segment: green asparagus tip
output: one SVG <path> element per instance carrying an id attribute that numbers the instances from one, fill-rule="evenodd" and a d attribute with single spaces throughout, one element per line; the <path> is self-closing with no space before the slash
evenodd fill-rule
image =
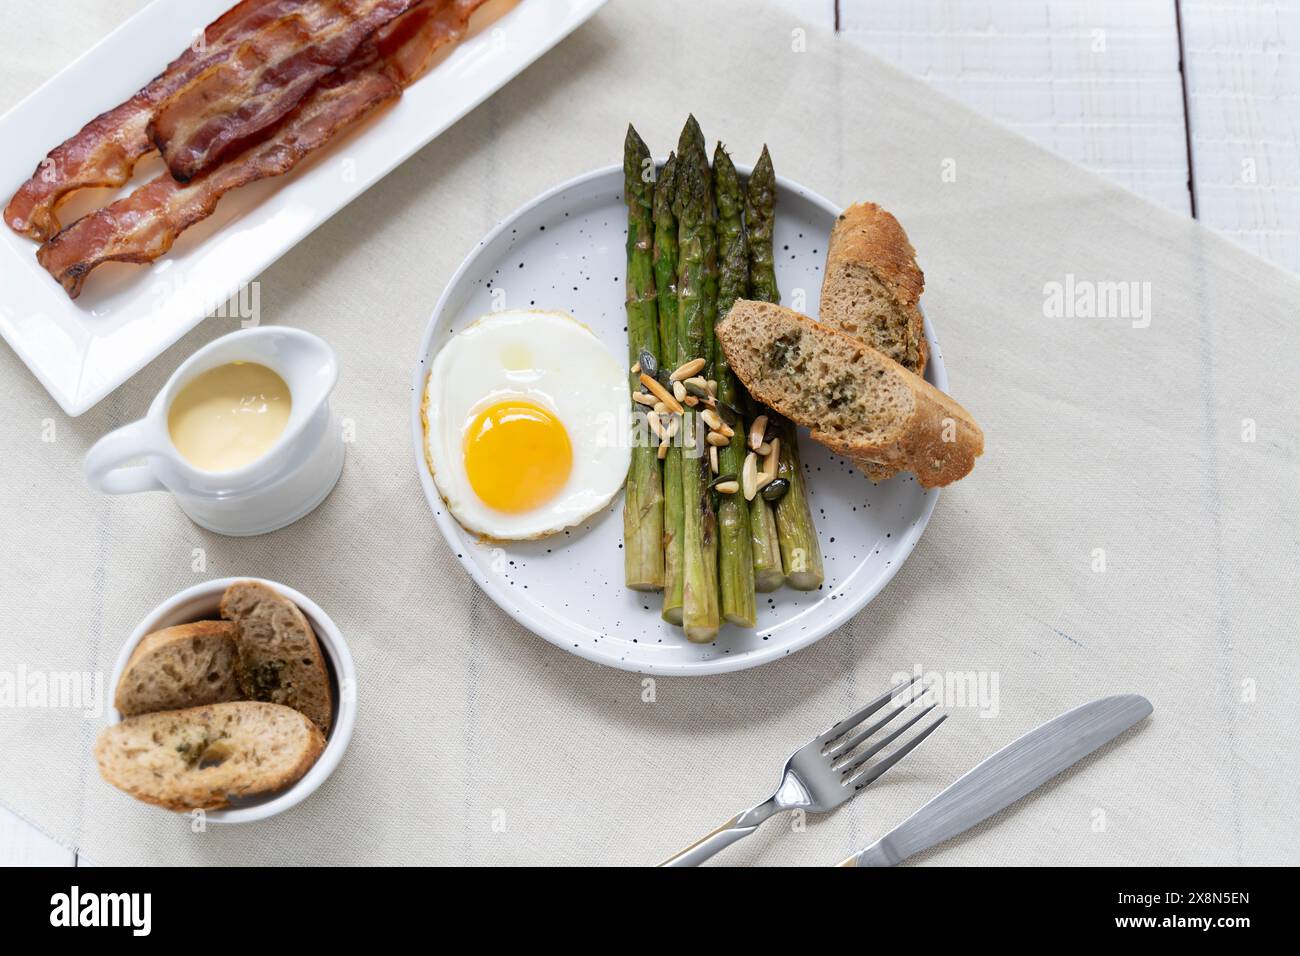
<path id="1" fill-rule="evenodd" d="M 664 167 L 660 170 L 655 190 L 653 206 L 653 215 L 656 221 L 663 221 L 673 214 L 672 210 L 675 190 L 677 161 L 675 152 L 670 152 Z"/>
<path id="2" fill-rule="evenodd" d="M 679 138 L 679 142 L 677 151 L 681 156 L 689 155 L 698 150 L 704 157 L 707 163 L 707 146 L 700 125 L 692 113 L 688 118 Z"/>
<path id="3" fill-rule="evenodd" d="M 737 220 L 742 216 L 744 195 L 733 161 L 720 140 L 714 150 L 713 165 L 714 190 L 719 219 L 725 223 Z"/>
<path id="4" fill-rule="evenodd" d="M 649 149 L 631 124 L 629 124 L 624 146 L 625 202 L 639 201 L 648 209 L 652 202 L 653 177 L 648 182 L 645 175 L 647 165 L 651 162 Z"/>

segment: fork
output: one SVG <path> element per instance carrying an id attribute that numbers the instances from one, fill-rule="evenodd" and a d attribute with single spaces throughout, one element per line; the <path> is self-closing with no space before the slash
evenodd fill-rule
<path id="1" fill-rule="evenodd" d="M 785 810 L 800 809 L 814 813 L 827 812 L 847 802 L 890 769 L 928 737 L 949 716 L 944 713 L 881 760 L 868 763 L 879 752 L 897 740 L 935 708 L 933 703 L 916 712 L 895 730 L 858 753 L 857 748 L 924 697 L 929 688 L 924 687 L 908 701 L 898 705 L 861 731 L 856 730 L 867 719 L 894 701 L 899 692 L 912 688 L 920 677 L 915 675 L 911 680 L 896 685 L 796 750 L 785 764 L 780 785 L 770 798 L 734 817 L 692 845 L 664 861 L 660 866 L 696 866 L 754 831 L 771 816 Z"/>

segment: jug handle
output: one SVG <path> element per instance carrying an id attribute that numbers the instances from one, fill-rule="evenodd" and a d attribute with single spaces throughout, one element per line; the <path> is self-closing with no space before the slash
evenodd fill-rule
<path id="1" fill-rule="evenodd" d="M 151 450 L 151 443 L 148 439 L 149 425 L 144 419 L 118 429 L 104 436 L 88 452 L 85 461 L 86 480 L 91 487 L 106 494 L 127 494 L 155 490 L 165 490 L 165 486 L 157 478 L 149 465 L 121 467 L 121 463 L 146 454 Z"/>

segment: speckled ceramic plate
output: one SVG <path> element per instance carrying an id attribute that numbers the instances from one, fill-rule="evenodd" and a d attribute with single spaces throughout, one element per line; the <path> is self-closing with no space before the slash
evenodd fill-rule
<path id="1" fill-rule="evenodd" d="M 485 237 L 457 271 L 431 315 L 413 377 L 411 403 L 414 458 L 437 526 L 469 574 L 500 607 L 537 635 L 588 660 L 632 671 L 668 675 L 710 674 L 752 667 L 794 653 L 842 625 L 879 593 L 911 552 L 930 518 L 939 492 L 923 490 L 909 473 L 877 485 L 863 478 L 847 462 L 806 439 L 800 443 L 825 564 L 825 583 L 819 591 L 803 593 L 787 589 L 758 596 L 758 627 L 752 631 L 725 625 L 714 643 L 693 644 L 659 617 L 659 595 L 633 592 L 622 586 L 622 495 L 580 527 L 542 541 L 484 544 L 462 529 L 445 509 L 424 459 L 420 405 L 431 358 L 450 336 L 495 307 L 565 310 L 590 327 L 620 360 L 626 353 L 624 295 L 626 212 L 622 201 L 622 166 L 609 166 L 560 185 L 521 208 Z M 779 179 L 776 236 L 777 278 L 785 303 L 815 315 L 829 233 L 839 208 L 789 180 Z M 931 352 L 927 378 L 942 390 L 948 386 L 941 353 L 927 320 L 926 333 Z"/>

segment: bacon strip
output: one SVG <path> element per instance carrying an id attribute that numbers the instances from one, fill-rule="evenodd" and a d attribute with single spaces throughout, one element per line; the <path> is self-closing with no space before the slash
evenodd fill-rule
<path id="1" fill-rule="evenodd" d="M 222 196 L 240 186 L 284 173 L 343 129 L 400 94 L 400 90 L 420 77 L 438 50 L 464 36 L 470 15 L 486 0 L 424 0 L 361 49 L 353 61 L 318 84 L 270 138 L 208 174 L 182 185 L 166 172 L 128 196 L 78 220 L 41 247 L 36 257 L 73 299 L 78 296 L 87 276 L 104 262 L 119 261 L 148 264 L 165 254 L 184 230 L 210 216 Z"/>
<path id="2" fill-rule="evenodd" d="M 415 82 L 427 71 L 434 56 L 440 49 L 458 42 L 466 32 L 471 15 L 488 0 L 427 0 L 379 30 L 375 38 L 376 47 L 391 77 L 404 88 Z"/>
<path id="3" fill-rule="evenodd" d="M 67 141 L 52 150 L 15 194 L 4 212 L 6 223 L 17 232 L 44 241 L 61 228 L 55 213 L 58 204 L 71 193 L 84 188 L 121 186 L 129 180 L 139 159 L 153 148 L 145 130 L 157 105 L 231 50 L 251 34 L 301 7 L 305 0 L 243 0 L 205 28 L 201 43 L 197 40 L 162 73 L 124 103 L 98 116 Z"/>
<path id="4" fill-rule="evenodd" d="M 186 182 L 265 138 L 321 79 L 347 62 L 370 34 L 410 9 L 418 0 L 308 0 L 301 11 L 269 25 L 249 38 L 226 58 L 210 66 L 159 105 L 148 128 L 148 135 L 158 147 L 173 177 Z"/>

